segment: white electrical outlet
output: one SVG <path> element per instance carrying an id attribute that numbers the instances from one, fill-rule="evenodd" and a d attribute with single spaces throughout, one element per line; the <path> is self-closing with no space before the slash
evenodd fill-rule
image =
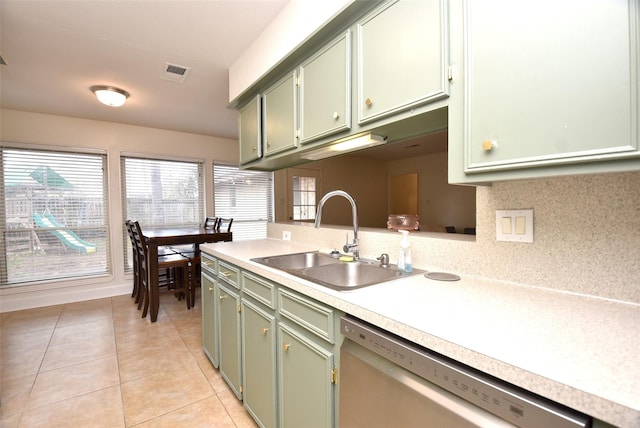
<path id="1" fill-rule="evenodd" d="M 502 241 L 534 243 L 533 228 L 533 209 L 527 209 L 523 210 L 496 210 L 496 241 Z"/>
<path id="2" fill-rule="evenodd" d="M 283 231 L 282 234 L 282 239 L 285 240 L 290 241 L 291 239 L 291 232 L 289 231 Z"/>

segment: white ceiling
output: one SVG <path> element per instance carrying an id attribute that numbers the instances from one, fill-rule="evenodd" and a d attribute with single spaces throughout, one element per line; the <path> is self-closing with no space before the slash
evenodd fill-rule
<path id="1" fill-rule="evenodd" d="M 237 112 L 228 109 L 228 68 L 286 5 L 289 0 L 123 0 L 43 0 L 0 0 L 0 52 L 7 64 L 0 66 L 0 104 L 2 108 L 130 124 L 237 139 Z M 98 103 L 88 87 L 99 84 L 112 85 L 127 90 L 131 95 L 125 106 L 118 108 L 109 107 Z M 191 68 L 183 84 L 164 79 L 166 62 Z"/>

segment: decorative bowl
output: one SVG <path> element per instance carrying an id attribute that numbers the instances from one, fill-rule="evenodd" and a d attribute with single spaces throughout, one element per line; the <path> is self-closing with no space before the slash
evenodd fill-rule
<path id="1" fill-rule="evenodd" d="M 419 230 L 419 216 L 410 214 L 393 214 L 388 216 L 387 227 L 388 229 L 401 230 Z"/>

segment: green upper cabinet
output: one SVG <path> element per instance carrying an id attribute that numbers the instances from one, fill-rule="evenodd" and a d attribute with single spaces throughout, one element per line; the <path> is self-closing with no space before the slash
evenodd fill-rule
<path id="1" fill-rule="evenodd" d="M 261 126 L 263 154 L 256 153 L 255 139 L 246 139 L 243 134 L 251 135 L 249 131 L 241 132 L 240 147 L 242 168 L 273 170 L 294 166 L 309 161 L 305 153 L 340 140 L 371 132 L 387 137 L 389 141 L 397 141 L 446 127 L 446 111 L 450 85 L 448 0 L 373 0 L 353 2 L 256 82 L 240 97 L 232 102 L 232 106 L 244 112 L 254 95 L 261 92 L 262 116 L 246 126 Z M 245 126 L 245 115 L 241 113 L 241 127 Z"/>
<path id="2" fill-rule="evenodd" d="M 386 3 L 363 18 L 357 25 L 357 94 L 356 101 L 359 125 L 404 111 L 448 96 L 448 17 L 446 0 L 424 0 L 422 1 L 395 1 Z"/>
<path id="3" fill-rule="evenodd" d="M 297 80 L 296 71 L 294 70 L 263 93 L 262 101 L 263 113 L 263 123 L 264 143 L 265 157 L 298 147 L 298 138 L 297 131 L 298 127 L 297 96 Z"/>
<path id="4" fill-rule="evenodd" d="M 457 63 L 461 64 L 461 80 L 453 83 L 449 116 L 450 182 L 476 182 L 566 174 L 639 169 L 640 165 L 638 128 L 639 18 L 638 1 L 589 0 L 578 4 L 572 1 L 516 2 L 501 0 L 455 2 L 457 27 L 452 33 L 452 43 L 459 54 Z"/>
<path id="5" fill-rule="evenodd" d="M 262 157 L 261 115 L 261 110 L 260 95 L 257 95 L 254 99 L 241 109 L 238 120 L 239 140 L 240 153 L 239 160 L 240 164 L 245 164 L 256 160 Z"/>
<path id="6" fill-rule="evenodd" d="M 351 31 L 347 31 L 300 65 L 299 69 L 300 125 L 301 143 L 307 143 L 343 130 L 351 128 Z"/>

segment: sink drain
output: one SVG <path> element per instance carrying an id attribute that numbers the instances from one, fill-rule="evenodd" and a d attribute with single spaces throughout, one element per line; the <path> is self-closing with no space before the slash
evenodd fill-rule
<path id="1" fill-rule="evenodd" d="M 424 274 L 424 276 L 430 279 L 442 281 L 456 281 L 461 279 L 458 275 L 442 272 L 428 272 Z"/>

